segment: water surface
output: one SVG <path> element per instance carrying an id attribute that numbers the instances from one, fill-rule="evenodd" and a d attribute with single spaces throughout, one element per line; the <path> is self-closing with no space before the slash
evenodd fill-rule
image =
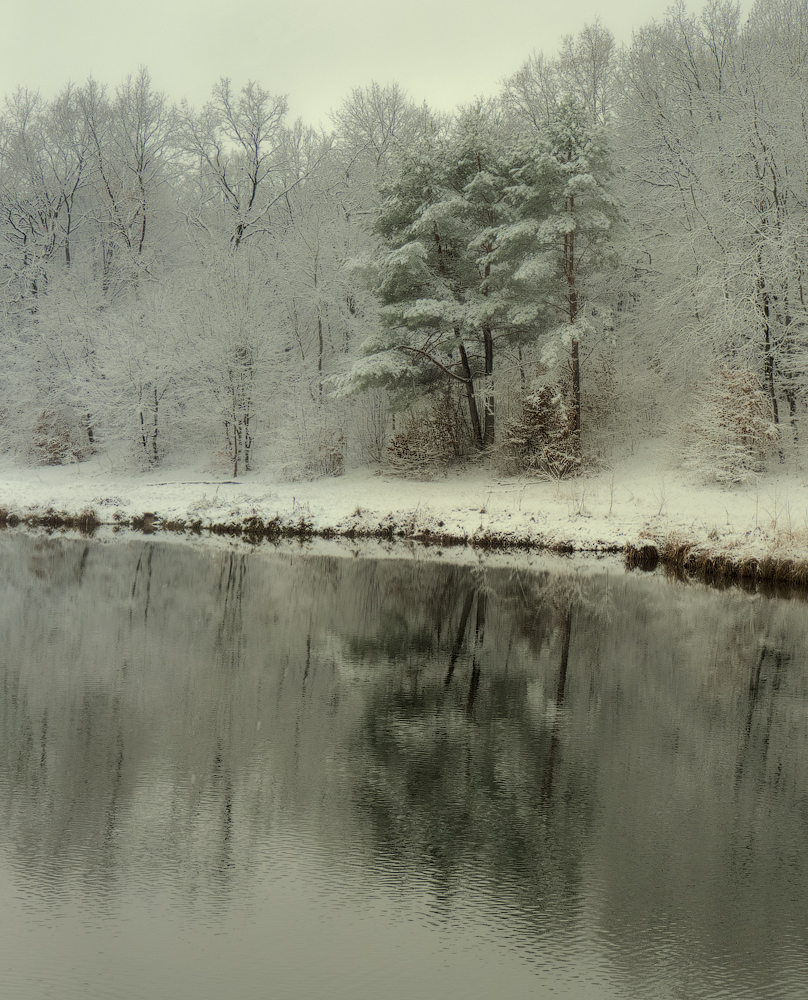
<path id="1" fill-rule="evenodd" d="M 808 996 L 808 615 L 803 601 L 769 599 L 603 570 L 455 565 L 412 555 L 378 560 L 317 555 L 317 549 L 223 549 L 139 541 L 103 542 L 0 535 L 0 991 L 15 998 L 383 997 L 794 998 Z"/>

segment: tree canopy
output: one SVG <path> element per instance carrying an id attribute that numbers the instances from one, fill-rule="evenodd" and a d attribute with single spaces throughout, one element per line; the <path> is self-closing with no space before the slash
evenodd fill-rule
<path id="1" fill-rule="evenodd" d="M 711 0 L 699 14 L 678 3 L 621 48 L 600 21 L 565 39 L 556 55 L 534 51 L 493 96 L 480 97 L 447 116 L 413 103 L 396 83 L 358 86 L 336 106 L 330 131 L 288 119 L 286 98 L 252 82 L 217 81 L 202 109 L 173 105 L 142 68 L 111 90 L 91 79 L 50 99 L 22 89 L 6 97 L 0 110 L 0 325 L 5 361 L 0 377 L 0 446 L 37 461 L 75 461 L 105 446 L 147 466 L 199 450 L 234 471 L 270 464 L 299 475 L 338 470 L 371 454 L 379 458 L 407 420 L 417 442 L 418 420 L 442 399 L 451 402 L 460 454 L 484 453 L 564 432 L 572 465 L 609 456 L 638 424 L 699 440 L 708 455 L 716 438 L 703 428 L 744 411 L 715 387 L 737 385 L 760 393 L 758 450 L 776 440 L 778 455 L 799 454 L 808 393 L 808 312 L 804 298 L 808 198 L 808 106 L 802 83 L 808 63 L 808 0 L 757 0 L 746 23 L 732 0 Z M 710 398 L 709 411 L 688 422 L 680 402 Z"/>

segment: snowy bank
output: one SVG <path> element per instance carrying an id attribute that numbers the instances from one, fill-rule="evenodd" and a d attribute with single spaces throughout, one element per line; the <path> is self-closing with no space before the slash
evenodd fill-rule
<path id="1" fill-rule="evenodd" d="M 786 470 L 731 489 L 703 485 L 681 470 L 663 468 L 654 461 L 655 447 L 649 443 L 644 452 L 612 468 L 562 482 L 503 476 L 480 468 L 426 481 L 412 481 L 364 470 L 309 482 L 281 482 L 262 472 L 248 474 L 235 481 L 191 468 L 123 475 L 100 460 L 69 466 L 32 468 L 7 461 L 0 468 L 0 523 L 59 524 L 67 516 L 87 515 L 87 523 L 126 526 L 149 532 L 162 529 L 240 534 L 253 538 L 289 535 L 406 537 L 441 544 L 525 548 L 587 553 L 621 552 L 634 564 L 652 565 L 659 558 L 686 571 L 710 575 L 808 581 L 808 486 L 802 476 Z"/>

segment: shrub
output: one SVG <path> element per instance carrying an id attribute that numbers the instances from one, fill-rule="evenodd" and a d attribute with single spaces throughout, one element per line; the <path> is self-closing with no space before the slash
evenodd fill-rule
<path id="1" fill-rule="evenodd" d="M 392 471 L 405 475 L 410 474 L 429 475 L 446 468 L 469 454 L 472 449 L 472 439 L 459 393 L 451 384 L 445 384 L 433 395 L 427 404 L 404 414 L 402 429 L 392 437 L 387 449 L 388 464 Z"/>
<path id="2" fill-rule="evenodd" d="M 523 397 L 521 415 L 505 427 L 503 450 L 507 460 L 520 472 L 530 472 L 561 478 L 574 474 L 581 466 L 580 440 L 574 429 L 571 377 L 565 372 L 556 381 L 547 383 Z"/>
<path id="3" fill-rule="evenodd" d="M 290 405 L 288 413 L 281 415 L 279 410 L 275 431 L 271 441 L 271 448 L 256 457 L 256 461 L 270 461 L 281 478 L 293 481 L 342 476 L 347 466 L 348 445 L 344 407 L 335 406 L 326 408 L 313 401 L 303 401 L 297 406 Z"/>
<path id="4" fill-rule="evenodd" d="M 368 389 L 354 402 L 354 423 L 356 440 L 362 460 L 369 463 L 380 464 L 385 461 L 391 426 L 391 411 L 386 392 L 382 389 Z"/>
<path id="5" fill-rule="evenodd" d="M 765 459 L 776 447 L 779 440 L 779 431 L 773 420 L 772 400 L 764 390 L 757 374 L 748 369 L 734 369 L 722 364 L 697 391 L 698 402 L 690 419 L 684 424 L 684 466 L 702 474 L 706 479 L 728 484 L 744 482 L 753 474 L 762 470 Z"/>
<path id="6" fill-rule="evenodd" d="M 346 443 L 345 438 L 339 429 L 331 429 L 321 428 L 316 439 L 312 444 L 308 464 L 309 475 L 337 477 L 343 475 L 345 467 L 345 451 Z"/>
<path id="7" fill-rule="evenodd" d="M 46 409 L 41 412 L 34 427 L 32 446 L 34 456 L 38 464 L 54 466 L 83 460 L 94 452 L 88 433 L 87 425 L 81 426 L 70 420 L 66 413 L 59 409 Z"/>

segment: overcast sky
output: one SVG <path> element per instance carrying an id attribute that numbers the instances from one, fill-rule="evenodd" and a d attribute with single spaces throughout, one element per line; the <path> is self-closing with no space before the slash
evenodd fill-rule
<path id="1" fill-rule="evenodd" d="M 288 94 L 291 114 L 312 125 L 328 125 L 328 115 L 355 86 L 396 81 L 417 101 L 425 100 L 436 109 L 448 110 L 477 96 L 496 93 L 500 79 L 516 71 L 533 49 L 554 54 L 564 34 L 573 34 L 598 16 L 620 41 L 630 42 L 632 30 L 663 14 L 671 0 L 667 0 L 516 0 L 235 0 L 0 0 L 3 46 L 0 61 L 0 94 L 8 95 L 20 85 L 52 98 L 68 81 L 81 84 L 90 76 L 113 87 L 141 66 L 148 67 L 154 86 L 175 101 L 185 98 L 198 108 L 208 99 L 212 84 L 225 75 L 239 87 L 252 78 L 273 94 Z M 751 0 L 742 0 L 743 10 L 751 8 Z"/>

